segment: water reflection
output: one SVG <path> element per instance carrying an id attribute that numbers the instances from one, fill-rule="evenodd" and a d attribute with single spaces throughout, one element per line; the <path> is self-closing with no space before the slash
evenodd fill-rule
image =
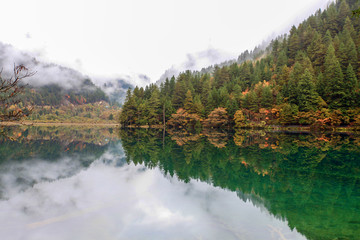
<path id="1" fill-rule="evenodd" d="M 81 128 L 74 128 L 70 129 L 63 127 L 13 127 L 5 130 L 8 133 L 0 138 L 0 198 L 9 198 L 26 189 L 38 183 L 46 181 L 51 181 L 71 176 L 77 173 L 82 169 L 87 167 L 95 160 L 105 156 L 105 151 L 108 147 L 111 135 L 107 134 L 108 129 L 96 128 L 97 129 Z M 113 134 L 113 140 L 117 136 Z"/>
<path id="2" fill-rule="evenodd" d="M 271 239 L 271 233 L 277 240 L 281 235 L 291 239 L 303 239 L 295 232 L 290 231 L 282 221 L 276 220 L 267 215 L 265 209 L 254 208 L 251 203 L 240 202 L 235 193 L 212 187 L 205 183 L 193 181 L 187 184 L 173 179 L 165 179 L 159 170 L 146 170 L 141 166 L 128 165 L 118 168 L 114 168 L 96 160 L 87 170 L 70 178 L 39 184 L 9 200 L 0 202 L 0 209 L 2 213 L 0 220 L 4 224 L 0 226 L 1 235 L 9 239 L 157 239 Z"/>
<path id="3" fill-rule="evenodd" d="M 258 206 L 264 206 L 275 218 L 287 220 L 290 228 L 295 228 L 309 239 L 356 239 L 360 234 L 360 142 L 358 137 L 353 135 L 319 134 L 321 135 L 255 132 L 236 132 L 230 141 L 229 136 L 215 131 L 194 135 L 181 133 L 172 133 L 164 138 L 161 133 L 154 131 L 137 130 L 135 131 L 121 131 L 121 138 L 128 162 L 143 164 L 149 168 L 158 167 L 172 176 L 176 176 L 185 182 L 196 179 L 236 192 L 241 199 L 250 201 Z"/>
<path id="4" fill-rule="evenodd" d="M 9 138 L 0 140 L 0 187 L 2 195 L 0 201 L 0 235 L 7 239 L 307 239 L 355 239 L 359 234 L 360 213 L 359 172 L 360 159 L 359 142 L 356 137 L 297 135 L 257 132 L 230 135 L 219 132 L 208 132 L 193 136 L 180 133 L 164 134 L 160 131 L 141 130 L 120 132 L 121 142 L 116 138 L 117 131 L 105 129 L 74 129 L 25 128 L 13 130 Z"/>

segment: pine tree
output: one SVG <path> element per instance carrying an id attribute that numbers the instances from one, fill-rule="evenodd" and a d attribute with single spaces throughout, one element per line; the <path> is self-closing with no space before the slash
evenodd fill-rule
<path id="1" fill-rule="evenodd" d="M 316 72 L 318 72 L 322 69 L 321 68 L 323 65 L 326 52 L 325 51 L 325 47 L 322 40 L 321 35 L 317 32 L 315 32 L 311 43 L 307 49 L 307 52 L 310 59 L 311 60 Z"/>
<path id="2" fill-rule="evenodd" d="M 324 97 L 325 95 L 325 87 L 326 85 L 323 74 L 324 73 L 320 72 L 317 77 L 316 81 L 315 82 L 316 90 L 321 97 Z"/>
<path id="3" fill-rule="evenodd" d="M 225 106 L 227 110 L 228 114 L 230 117 L 234 115 L 237 110 L 239 109 L 239 105 L 237 101 L 233 98 L 229 98 L 227 101 L 226 105 Z"/>
<path id="4" fill-rule="evenodd" d="M 326 11 L 323 12 L 326 14 L 325 25 L 326 28 L 330 33 L 332 37 L 336 35 L 339 30 L 338 24 L 338 20 L 337 11 L 334 3 L 331 3 L 328 7 Z"/>
<path id="5" fill-rule="evenodd" d="M 262 88 L 261 97 L 261 101 L 260 103 L 262 108 L 269 108 L 271 107 L 273 103 L 273 99 L 272 92 L 270 86 L 265 86 Z"/>
<path id="6" fill-rule="evenodd" d="M 333 39 L 331 35 L 330 30 L 327 30 L 323 38 L 323 42 L 325 46 L 325 47 L 327 50 L 329 46 L 333 43 Z"/>
<path id="7" fill-rule="evenodd" d="M 245 89 L 249 87 L 250 87 L 251 83 L 251 73 L 250 66 L 248 66 L 253 64 L 246 62 L 244 62 L 240 67 L 240 80 L 241 82 L 239 83 L 242 88 Z"/>
<path id="8" fill-rule="evenodd" d="M 290 31 L 290 36 L 288 42 L 288 50 L 289 62 L 291 66 L 294 63 L 296 54 L 299 49 L 300 51 L 301 46 L 300 45 L 300 39 L 298 35 L 297 30 L 295 26 L 294 25 Z"/>
<path id="9" fill-rule="evenodd" d="M 338 26 L 343 26 L 348 18 L 351 14 L 351 12 L 349 6 L 346 1 L 347 0 L 342 0 L 340 4 L 338 18 L 337 16 L 338 22 Z"/>
<path id="10" fill-rule="evenodd" d="M 148 123 L 151 125 L 155 124 L 159 124 L 160 120 L 159 122 L 160 117 L 159 116 L 161 111 L 160 102 L 160 93 L 157 87 L 153 89 L 153 91 L 149 100 L 148 105 L 149 112 L 148 115 Z"/>
<path id="11" fill-rule="evenodd" d="M 219 89 L 219 103 L 218 101 L 217 106 L 223 107 L 227 107 L 226 106 L 227 101 L 229 98 L 230 97 L 226 87 L 223 87 Z"/>
<path id="12" fill-rule="evenodd" d="M 172 76 L 169 83 L 169 87 L 170 91 L 169 96 L 173 96 L 175 88 L 176 82 L 175 84 L 176 80 L 175 82 L 175 78 L 176 77 Z"/>
<path id="13" fill-rule="evenodd" d="M 288 83 L 287 90 L 288 95 L 286 95 L 284 96 L 288 98 L 288 101 L 289 103 L 298 105 L 298 82 L 301 77 L 302 73 L 303 73 L 303 69 L 299 62 L 296 62 L 292 71 L 290 75 L 290 78 Z"/>
<path id="14" fill-rule="evenodd" d="M 240 76 L 240 70 L 237 63 L 234 63 L 230 65 L 229 69 L 230 79 L 233 79 L 231 80 L 235 79 Z"/>
<path id="15" fill-rule="evenodd" d="M 133 97 L 131 89 L 129 88 L 127 91 L 126 97 L 125 100 L 120 117 L 120 123 L 124 126 L 126 126 L 135 123 L 135 120 L 137 109 L 136 103 L 134 97 Z"/>
<path id="16" fill-rule="evenodd" d="M 166 98 L 163 103 L 163 107 L 166 109 L 162 109 L 165 111 L 165 120 L 168 121 L 166 120 L 170 119 L 171 115 L 175 113 L 176 112 L 173 106 L 171 101 L 169 100 L 171 99 Z"/>
<path id="17" fill-rule="evenodd" d="M 189 90 L 186 92 L 184 104 L 184 108 L 187 112 L 192 113 L 194 112 L 194 106 L 192 94 L 190 90 Z"/>
<path id="18" fill-rule="evenodd" d="M 333 40 L 333 45 L 335 50 L 335 54 L 339 59 L 340 53 L 340 46 L 341 44 L 340 39 L 338 35 L 336 35 Z"/>
<path id="19" fill-rule="evenodd" d="M 282 50 L 279 55 L 277 62 L 277 73 L 280 73 L 282 69 L 283 66 L 286 65 L 287 65 L 288 61 L 287 55 L 285 50 Z"/>
<path id="20" fill-rule="evenodd" d="M 330 45 L 328 49 L 327 54 L 325 58 L 324 71 L 324 94 L 323 98 L 326 102 L 331 108 L 337 108 L 341 107 L 343 98 L 345 94 L 343 90 L 343 79 L 344 79 L 340 64 L 335 55 L 335 50 L 333 46 L 334 45 Z"/>
<path id="21" fill-rule="evenodd" d="M 233 91 L 234 97 L 237 102 L 239 102 L 242 97 L 242 90 L 240 86 L 241 85 L 236 84 L 233 89 Z"/>
<path id="22" fill-rule="evenodd" d="M 256 95 L 255 91 L 250 91 L 250 92 L 246 94 L 245 99 L 245 103 L 244 103 L 248 109 L 254 112 L 258 112 L 259 108 L 259 100 L 257 96 Z"/>
<path id="23" fill-rule="evenodd" d="M 286 96 L 288 95 L 287 88 L 288 82 L 290 78 L 290 70 L 285 64 L 282 68 L 281 74 L 279 76 L 277 84 L 280 88 L 280 90 L 284 96 Z"/>
<path id="24" fill-rule="evenodd" d="M 177 109 L 184 106 L 183 105 L 184 101 L 186 92 L 187 91 L 186 88 L 185 82 L 180 78 L 181 74 L 178 79 L 178 81 L 176 81 L 173 95 L 172 99 L 172 103 L 175 108 Z"/>
<path id="25" fill-rule="evenodd" d="M 343 72 L 345 72 L 349 64 L 353 66 L 357 66 L 358 57 L 356 47 L 354 42 L 351 36 L 349 31 L 346 29 L 344 29 L 341 40 L 342 40 L 340 45 L 339 52 L 339 58 L 340 62 Z"/>
<path id="26" fill-rule="evenodd" d="M 306 69 L 304 73 L 300 79 L 298 86 L 298 102 L 299 110 L 307 112 L 307 111 L 311 111 L 315 110 L 318 103 L 319 97 L 318 93 L 316 92 L 316 88 L 313 80 L 313 76 L 312 75 L 308 69 Z"/>
<path id="27" fill-rule="evenodd" d="M 312 40 L 314 36 L 315 32 L 313 28 L 312 29 L 311 25 L 308 25 L 306 29 L 303 34 L 302 38 L 303 46 L 302 48 L 305 49 L 307 49 L 310 45 L 312 42 Z"/>
<path id="28" fill-rule="evenodd" d="M 207 113 L 208 113 L 213 110 L 213 109 L 218 107 L 219 99 L 219 94 L 217 89 L 215 88 L 210 91 L 210 92 L 207 99 L 207 105 L 205 105 L 206 109 L 205 109 Z"/>
<path id="29" fill-rule="evenodd" d="M 353 69 L 351 64 L 349 64 L 347 68 L 346 73 L 344 79 L 344 88 L 345 96 L 343 100 L 343 106 L 348 108 L 356 105 L 356 90 L 358 90 L 358 81 L 356 77 L 356 75 Z"/>
<path id="30" fill-rule="evenodd" d="M 345 21 L 344 28 L 343 26 L 343 31 L 345 31 L 345 30 L 349 32 L 352 39 L 355 40 L 356 38 L 356 32 L 352 23 L 349 17 L 347 17 Z"/>
<path id="31" fill-rule="evenodd" d="M 208 99 L 211 89 L 211 83 L 210 78 L 208 74 L 205 74 L 202 83 L 202 90 L 200 94 L 201 102 L 206 106 L 208 103 Z"/>
<path id="32" fill-rule="evenodd" d="M 197 115 L 202 116 L 204 115 L 204 110 L 205 110 L 203 105 L 201 101 L 201 99 L 199 95 L 196 95 L 194 98 L 193 110 L 195 114 L 199 114 Z"/>

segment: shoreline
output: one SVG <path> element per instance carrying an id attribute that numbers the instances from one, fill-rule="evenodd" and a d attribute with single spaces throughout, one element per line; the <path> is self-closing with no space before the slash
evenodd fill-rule
<path id="1" fill-rule="evenodd" d="M 331 128 L 333 129 L 314 130 L 307 126 L 294 125 L 284 126 L 280 126 L 276 125 L 272 126 L 249 128 L 241 128 L 237 130 L 254 130 L 277 131 L 300 132 L 304 133 L 319 132 L 323 132 L 344 133 L 359 133 L 358 130 L 348 126 L 336 127 Z M 46 122 L 16 121 L 12 122 L 6 121 L 8 122 L 0 122 L 0 126 L 85 126 L 92 127 L 90 126 L 97 127 L 121 127 L 120 123 L 96 123 L 66 122 Z M 137 129 L 163 129 L 165 125 L 153 125 L 152 126 L 146 125 L 137 126 L 135 125 L 130 125 L 122 128 Z M 218 128 L 203 128 L 203 130 L 208 129 L 216 130 Z M 228 130 L 234 131 L 237 129 L 233 128 Z M 168 127 L 164 128 L 168 130 Z"/>
<path id="2" fill-rule="evenodd" d="M 296 132 L 308 133 L 315 132 L 323 132 L 344 133 L 359 133 L 359 130 L 349 126 L 338 126 L 327 129 L 319 129 L 315 130 L 308 126 L 293 125 L 285 126 L 272 125 L 272 126 L 259 127 L 247 128 L 238 128 L 238 130 L 256 130 L 275 131 Z M 134 125 L 129 125 L 123 128 L 136 129 L 164 129 L 163 125 L 151 125 L 153 126 L 146 125 L 142 125 L 138 126 Z M 215 130 L 217 129 L 221 130 L 223 128 L 204 128 L 203 126 L 202 130 L 209 129 Z M 233 128 L 229 128 L 231 129 L 224 129 L 227 130 L 234 131 L 237 129 Z M 165 129 L 169 129 L 167 126 Z M 182 128 L 181 128 L 177 130 L 182 130 Z"/>

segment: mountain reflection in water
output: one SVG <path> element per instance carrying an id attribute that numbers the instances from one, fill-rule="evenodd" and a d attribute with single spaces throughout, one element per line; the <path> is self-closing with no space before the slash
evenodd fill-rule
<path id="1" fill-rule="evenodd" d="M 360 192 L 359 188 L 360 166 L 359 139 L 353 136 L 296 134 L 253 132 L 240 132 L 233 134 L 213 131 L 203 132 L 197 135 L 144 129 L 127 131 L 104 128 L 95 129 L 27 128 L 10 129 L 8 137 L 0 140 L 0 233 L 6 239 L 356 239 L 360 234 Z"/>

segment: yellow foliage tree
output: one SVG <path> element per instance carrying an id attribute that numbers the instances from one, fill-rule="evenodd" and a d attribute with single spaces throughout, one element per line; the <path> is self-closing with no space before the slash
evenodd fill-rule
<path id="1" fill-rule="evenodd" d="M 243 128 L 247 126 L 247 123 L 246 118 L 242 111 L 243 110 L 237 110 L 234 115 L 235 128 Z"/>

